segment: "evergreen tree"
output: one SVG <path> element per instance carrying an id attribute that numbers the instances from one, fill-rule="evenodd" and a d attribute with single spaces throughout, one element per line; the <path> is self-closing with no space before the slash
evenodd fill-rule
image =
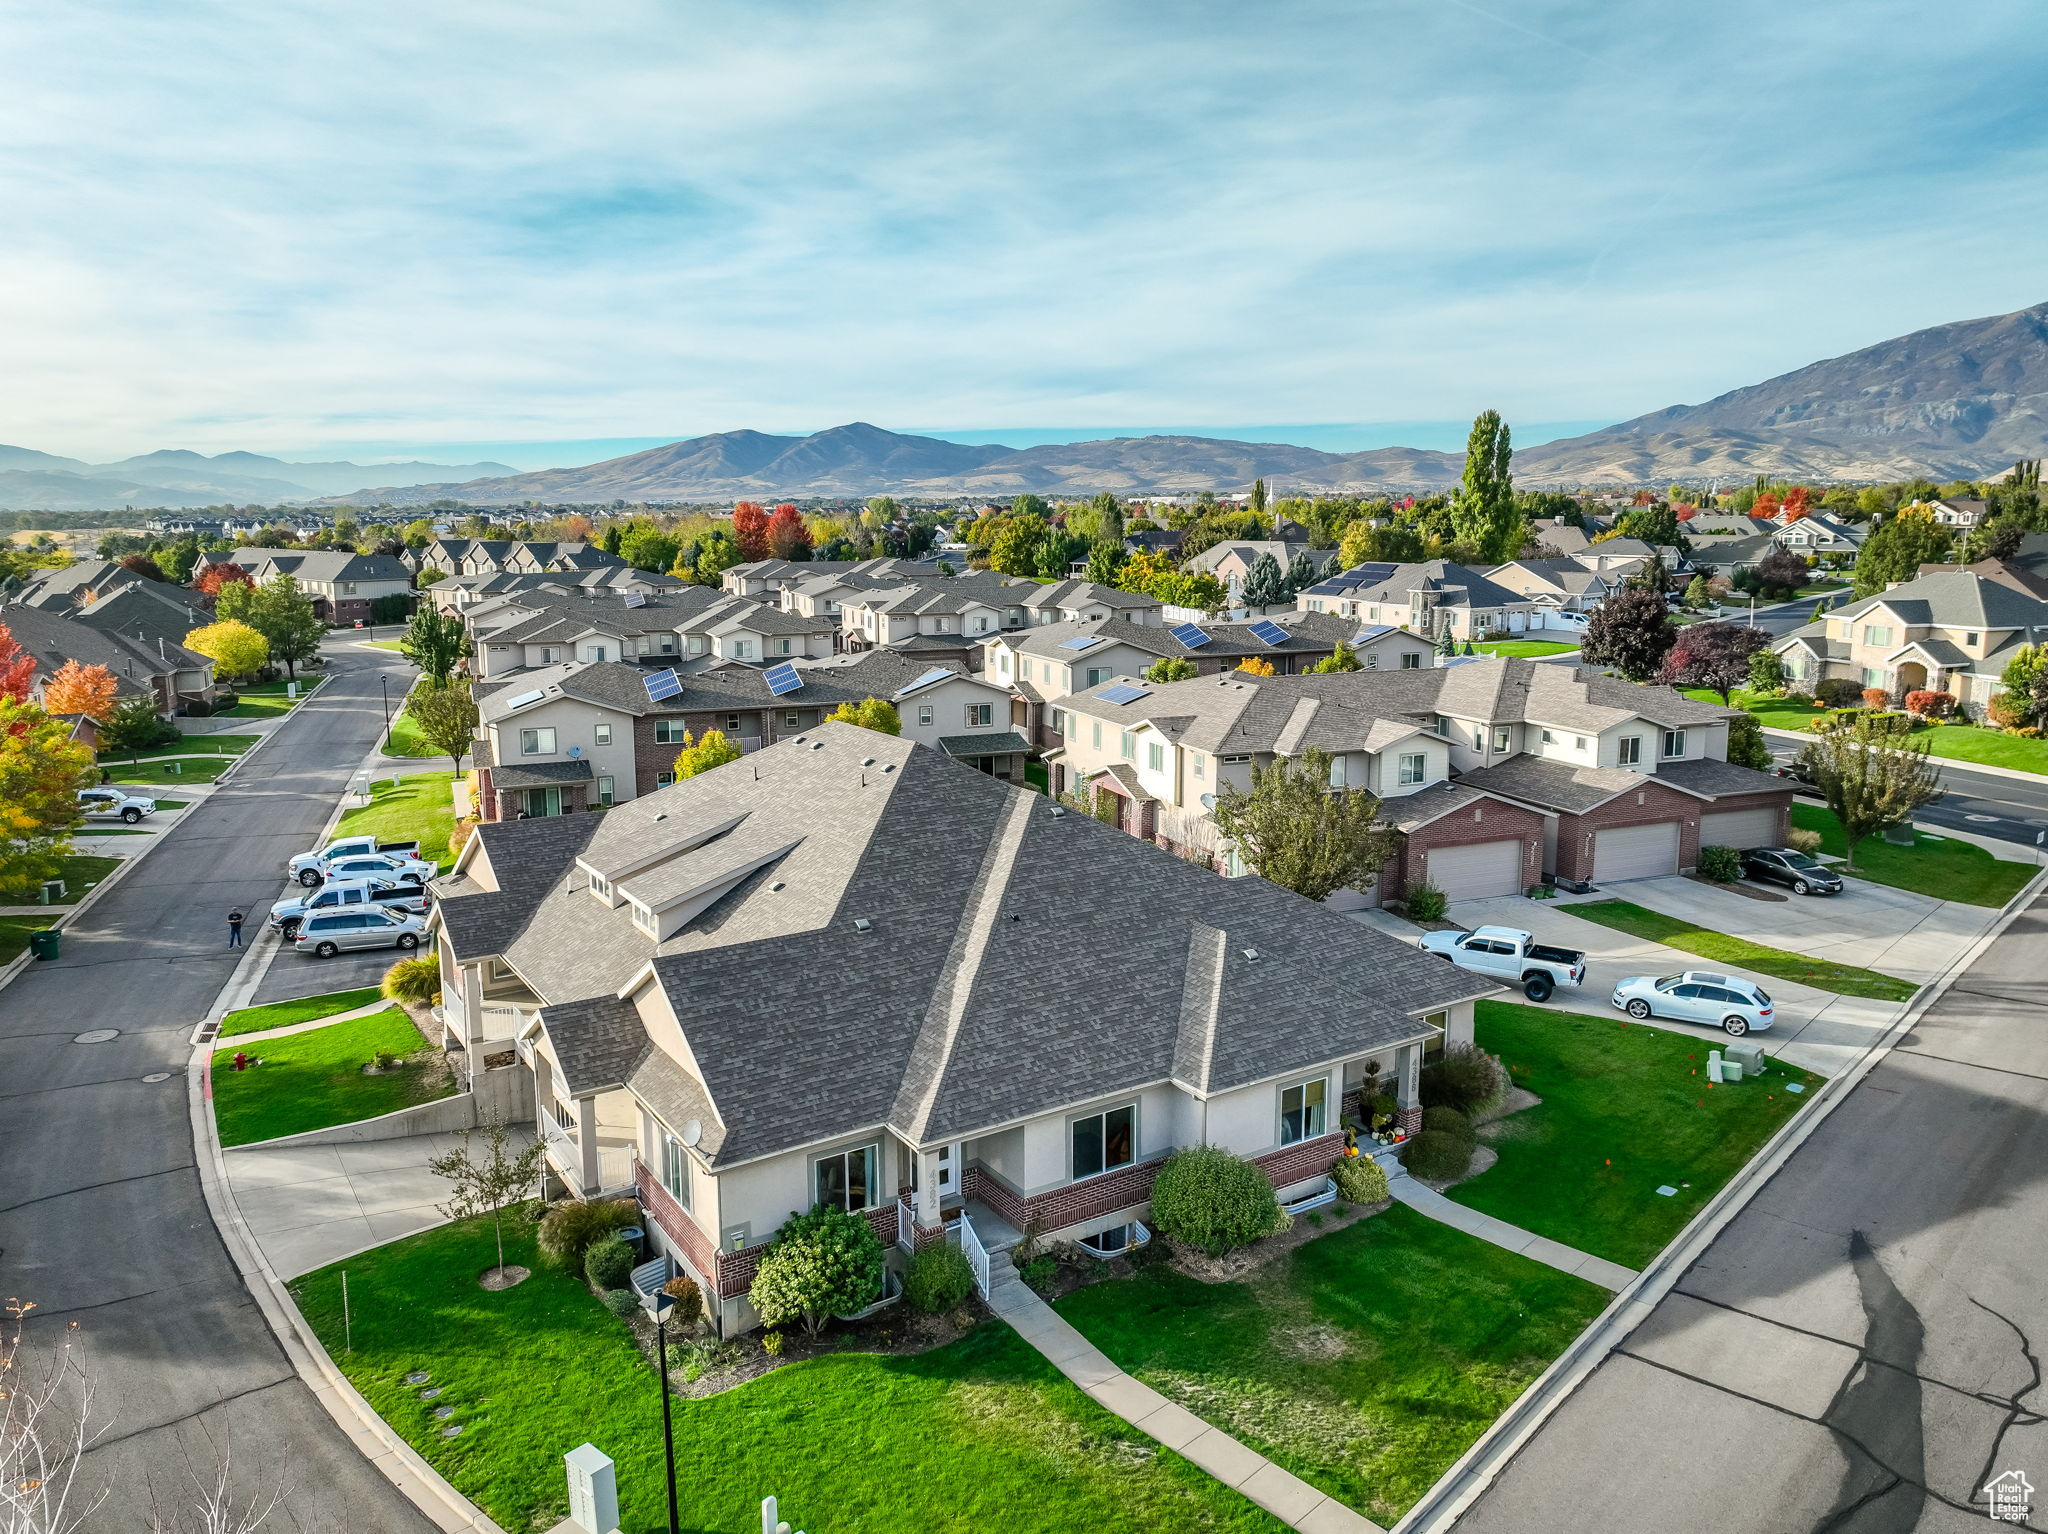
<path id="1" fill-rule="evenodd" d="M 1241 600 L 1248 609 L 1282 605 L 1290 600 L 1292 595 L 1276 558 L 1270 553 L 1261 553 L 1254 561 L 1244 578 L 1241 590 Z"/>
<path id="2" fill-rule="evenodd" d="M 1295 594 L 1315 584 L 1320 577 L 1315 562 L 1306 550 L 1295 554 L 1287 569 L 1287 583 Z"/>
<path id="3" fill-rule="evenodd" d="M 1703 573 L 1694 576 L 1685 589 L 1683 603 L 1689 611 L 1702 611 L 1713 605 L 1709 581 Z"/>
<path id="4" fill-rule="evenodd" d="M 621 551 L 622 531 L 619 523 L 613 522 L 607 526 L 602 538 L 602 549 L 607 555 L 619 556 Z"/>
<path id="5" fill-rule="evenodd" d="M 1451 658 L 1457 654 L 1457 642 L 1450 626 L 1447 621 L 1437 634 L 1436 652 L 1440 658 Z"/>

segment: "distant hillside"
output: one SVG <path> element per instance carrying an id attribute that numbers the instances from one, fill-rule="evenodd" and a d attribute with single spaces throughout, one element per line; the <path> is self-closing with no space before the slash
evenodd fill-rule
<path id="1" fill-rule="evenodd" d="M 0 508 L 43 510 L 91 510 L 130 505 L 189 508 L 221 503 L 262 504 L 304 501 L 348 492 L 374 477 L 399 485 L 511 473 L 509 466 L 492 462 L 457 465 L 416 462 L 370 466 L 339 462 L 297 464 L 240 450 L 209 456 L 185 450 L 166 450 L 100 465 L 0 443 Z"/>

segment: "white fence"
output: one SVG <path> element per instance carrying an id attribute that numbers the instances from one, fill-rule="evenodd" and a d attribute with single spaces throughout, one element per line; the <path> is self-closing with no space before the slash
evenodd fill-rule
<path id="1" fill-rule="evenodd" d="M 977 1287 L 985 1301 L 989 1296 L 991 1280 L 989 1256 L 969 1218 L 963 1210 L 958 1220 L 961 1248 L 968 1259 L 975 1276 Z"/>
<path id="2" fill-rule="evenodd" d="M 909 1202 L 899 1198 L 896 1208 L 897 1214 L 897 1246 L 906 1251 L 915 1251 L 915 1230 L 913 1209 Z"/>

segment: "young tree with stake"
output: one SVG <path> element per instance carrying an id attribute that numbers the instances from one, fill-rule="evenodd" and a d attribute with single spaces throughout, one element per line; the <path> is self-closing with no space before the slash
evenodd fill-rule
<path id="1" fill-rule="evenodd" d="M 413 719 L 421 737 L 439 753 L 450 756 L 455 771 L 460 773 L 462 757 L 471 751 L 480 716 L 469 685 L 457 679 L 442 687 L 423 686 L 412 695 L 404 711 Z"/>
<path id="2" fill-rule="evenodd" d="M 449 1201 L 438 1208 L 451 1221 L 489 1215 L 493 1220 L 498 1259 L 497 1267 L 484 1277 L 506 1280 L 501 1219 L 507 1206 L 524 1200 L 537 1184 L 545 1144 L 537 1139 L 518 1154 L 507 1154 L 507 1125 L 495 1120 L 477 1129 L 462 1130 L 460 1144 L 445 1154 L 428 1159 L 429 1170 L 454 1184 Z M 480 1154 L 473 1142 L 480 1132 L 485 1140 Z"/>

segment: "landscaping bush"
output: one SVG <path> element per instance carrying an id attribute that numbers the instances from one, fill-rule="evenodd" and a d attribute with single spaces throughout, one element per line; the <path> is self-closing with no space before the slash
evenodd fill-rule
<path id="1" fill-rule="evenodd" d="M 669 1316 L 670 1324 L 693 1328 L 701 1319 L 704 1312 L 703 1296 L 695 1281 L 685 1274 L 680 1274 L 666 1281 L 662 1291 L 675 1301 Z"/>
<path id="2" fill-rule="evenodd" d="M 1475 1146 L 1474 1142 L 1440 1131 L 1431 1131 L 1418 1134 L 1403 1147 L 1402 1162 L 1412 1176 L 1424 1181 L 1447 1182 L 1463 1176 L 1469 1169 Z"/>
<path id="3" fill-rule="evenodd" d="M 748 1295 L 766 1325 L 772 1328 L 799 1321 L 807 1333 L 815 1335 L 833 1315 L 857 1310 L 873 1302 L 883 1290 L 885 1257 L 879 1240 L 865 1219 L 819 1205 L 806 1214 L 792 1214 L 760 1262 Z"/>
<path id="4" fill-rule="evenodd" d="M 1800 707 L 1807 707 L 1812 706 L 1815 700 L 1812 695 L 1803 691 L 1794 688 L 1786 691 L 1784 695 L 1786 703 Z"/>
<path id="5" fill-rule="evenodd" d="M 1381 1202 L 1389 1197 L 1386 1175 L 1378 1163 L 1370 1157 L 1362 1155 L 1356 1157 L 1339 1157 L 1333 1165 L 1332 1173 L 1341 1198 L 1349 1203 L 1363 1205 Z"/>
<path id="6" fill-rule="evenodd" d="M 628 1288 L 632 1268 L 635 1264 L 633 1249 L 624 1241 L 614 1235 L 592 1242 L 587 1251 L 584 1263 L 585 1278 L 593 1288 L 603 1293 Z"/>
<path id="7" fill-rule="evenodd" d="M 1811 856 L 1819 852 L 1822 840 L 1820 832 L 1795 827 L 1787 831 L 1783 845 L 1791 849 Z"/>
<path id="8" fill-rule="evenodd" d="M 1814 699 L 1820 705 L 1831 709 L 1845 706 L 1859 699 L 1861 690 L 1858 684 L 1846 678 L 1831 678 L 1818 681 L 1813 690 Z"/>
<path id="9" fill-rule="evenodd" d="M 1785 684 L 1785 674 L 1781 658 L 1769 649 L 1759 649 L 1752 654 L 1749 661 L 1748 685 L 1751 691 L 1761 693 L 1773 693 L 1779 691 Z"/>
<path id="10" fill-rule="evenodd" d="M 1471 1045 L 1456 1045 L 1447 1048 L 1438 1058 L 1422 1067 L 1420 1083 L 1423 1107 L 1448 1107 L 1468 1115 L 1496 1099 L 1505 1088 L 1499 1067 L 1490 1056 Z"/>
<path id="11" fill-rule="evenodd" d="M 1406 913 L 1412 919 L 1418 921 L 1435 921 L 1443 919 L 1448 903 L 1445 892 L 1426 881 L 1409 886 L 1406 898 Z"/>
<path id="12" fill-rule="evenodd" d="M 550 1207 L 542 1217 L 537 1239 L 543 1257 L 553 1266 L 565 1272 L 580 1272 L 589 1246 L 640 1220 L 637 1204 L 631 1200 L 609 1199 L 605 1200 L 571 1200 Z"/>
<path id="13" fill-rule="evenodd" d="M 429 956 L 400 959 L 387 970 L 381 983 L 381 993 L 386 999 L 424 1006 L 438 1005 L 441 1000 L 441 978 L 438 960 Z"/>
<path id="14" fill-rule="evenodd" d="M 1371 1123 L 1369 1127 L 1376 1126 L 1383 1120 L 1391 1120 L 1398 1111 L 1398 1101 L 1394 1096 L 1382 1094 L 1372 1097 L 1368 1105 Z"/>
<path id="15" fill-rule="evenodd" d="M 1921 718 L 1936 719 L 1947 717 L 1954 708 L 1957 699 L 1945 692 L 1921 689 L 1908 692 L 1903 702 L 1908 713 Z"/>
<path id="16" fill-rule="evenodd" d="M 1469 1116 L 1449 1107 L 1429 1107 L 1424 1110 L 1419 1133 L 1442 1133 L 1476 1144 L 1476 1132 Z"/>
<path id="17" fill-rule="evenodd" d="M 946 1242 L 937 1242 L 916 1251 L 907 1265 L 904 1288 L 907 1303 L 928 1314 L 940 1314 L 960 1304 L 975 1287 L 973 1269 L 964 1253 Z"/>
<path id="18" fill-rule="evenodd" d="M 2028 700 L 2025 696 L 2002 692 L 1993 695 L 1986 705 L 1986 714 L 1990 722 L 2002 728 L 2010 729 L 2024 724 L 2027 716 Z"/>
<path id="19" fill-rule="evenodd" d="M 1274 1188 L 1262 1170 L 1219 1147 L 1199 1144 L 1173 1153 L 1160 1168 L 1152 1189 L 1153 1224 L 1159 1229 L 1216 1257 L 1285 1228 L 1287 1220 L 1280 1210 Z"/>
<path id="20" fill-rule="evenodd" d="M 1736 848 L 1722 845 L 1708 845 L 1701 848 L 1698 856 L 1697 871 L 1701 877 L 1720 883 L 1733 883 L 1741 877 L 1741 854 Z"/>
<path id="21" fill-rule="evenodd" d="M 641 1308 L 638 1297 L 630 1288 L 609 1288 L 602 1292 L 601 1299 L 606 1308 L 615 1316 L 626 1320 Z"/>
<path id="22" fill-rule="evenodd" d="M 1880 687 L 1871 687 L 1862 689 L 1860 696 L 1866 707 L 1873 710 L 1883 709 L 1889 701 L 1889 691 Z"/>

